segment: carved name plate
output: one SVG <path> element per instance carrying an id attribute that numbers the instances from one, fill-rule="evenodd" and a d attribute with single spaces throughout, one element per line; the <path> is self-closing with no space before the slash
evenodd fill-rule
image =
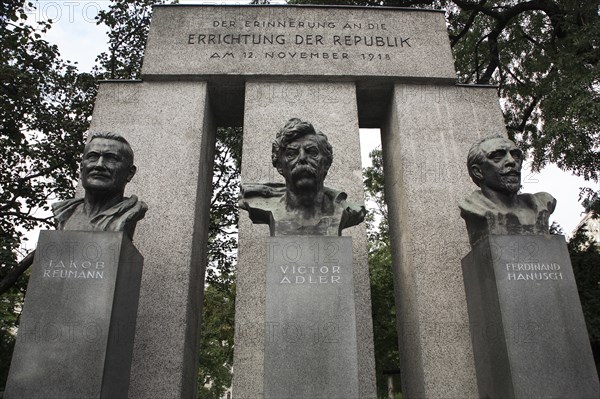
<path id="1" fill-rule="evenodd" d="M 524 236 L 510 235 L 492 235 L 477 244 L 463 260 L 463 271 L 479 391 L 480 397 L 525 398 L 549 398 L 567 397 L 590 398 L 599 396 L 598 380 L 571 264 L 564 237 L 555 235 Z"/>
<path id="2" fill-rule="evenodd" d="M 123 232 L 55 231 L 41 231 L 29 282 L 4 398 L 94 398 L 127 397 L 143 259 Z"/>
<path id="3" fill-rule="evenodd" d="M 358 379 L 355 310 L 353 287 L 352 258 L 352 241 L 350 237 L 334 237 L 295 236 L 291 237 L 271 237 L 267 239 L 267 278 L 265 344 L 265 373 L 264 386 L 265 398 L 271 399 L 292 398 L 332 398 L 349 399 L 358 397 Z"/>
<path id="4" fill-rule="evenodd" d="M 274 6 L 155 6 L 143 66 L 143 75 L 219 75 L 348 76 L 427 77 L 454 81 L 456 77 L 443 12 L 409 9 L 360 7 Z"/>

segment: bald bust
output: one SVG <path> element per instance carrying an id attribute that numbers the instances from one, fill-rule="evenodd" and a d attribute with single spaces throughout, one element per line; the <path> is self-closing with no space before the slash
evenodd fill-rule
<path id="1" fill-rule="evenodd" d="M 84 149 L 83 157 L 80 166 L 81 182 L 85 192 L 84 198 L 77 198 L 59 202 L 52 204 L 55 219 L 59 230 L 86 230 L 109 231 L 124 231 L 131 240 L 137 223 L 143 218 L 148 206 L 134 195 L 130 197 L 124 197 L 125 186 L 132 179 L 136 172 L 133 153 L 130 145 L 123 137 L 115 133 L 105 132 L 92 133 Z"/>
<path id="2" fill-rule="evenodd" d="M 486 137 L 472 146 L 467 157 L 467 165 L 469 174 L 473 181 L 481 189 L 474 192 L 460 202 L 461 216 L 466 222 L 471 247 L 480 239 L 490 234 L 548 234 L 549 226 L 549 216 L 555 209 L 556 201 L 550 194 L 543 192 L 532 194 L 518 194 L 521 187 L 521 171 L 523 160 L 523 152 L 511 141 L 501 136 Z"/>

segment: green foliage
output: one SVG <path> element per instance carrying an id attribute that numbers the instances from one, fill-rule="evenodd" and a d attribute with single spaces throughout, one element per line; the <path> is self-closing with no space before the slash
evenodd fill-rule
<path id="1" fill-rule="evenodd" d="M 104 24 L 109 28 L 109 50 L 100 54 L 96 59 L 95 71 L 99 79 L 138 79 L 140 76 L 142 64 L 152 11 L 152 5 L 165 3 L 160 0 L 129 0 L 125 1 L 112 1 L 108 9 L 100 11 L 97 18 L 97 25 Z"/>
<path id="2" fill-rule="evenodd" d="M 12 354 L 14 347 L 16 338 L 14 334 L 19 323 L 19 319 L 21 308 L 28 279 L 27 275 L 22 278 L 0 297 L 0 387 L 4 387 L 6 383 L 8 375 Z"/>
<path id="3" fill-rule="evenodd" d="M 372 166 L 363 169 L 363 178 L 369 213 L 367 217 L 368 245 L 368 257 L 370 277 L 376 372 L 377 391 L 380 398 L 387 398 L 387 376 L 383 374 L 384 370 L 394 370 L 399 369 L 399 362 L 398 339 L 396 328 L 396 315 L 394 299 L 394 292 L 387 207 L 385 203 L 384 194 L 383 160 L 381 149 L 375 149 L 370 154 Z"/>
<path id="4" fill-rule="evenodd" d="M 460 0 L 450 1 L 406 0 L 332 2 L 319 0 L 292 0 L 289 4 L 347 4 L 373 6 L 413 7 L 445 10 L 451 44 L 455 60 L 458 80 L 463 83 L 491 84 L 498 85 L 509 135 L 532 154 L 532 166 L 537 170 L 552 161 L 563 169 L 571 171 L 588 179 L 597 180 L 600 162 L 600 20 L 597 1 L 564 0 L 496 1 L 485 0 L 479 1 Z"/>
<path id="5" fill-rule="evenodd" d="M 4 280 L 9 274 L 13 275 L 17 267 L 17 260 L 24 255 L 20 250 L 24 247 L 23 233 L 36 227 L 52 225 L 46 216 L 40 216 L 40 211 L 48 211 L 48 200 L 71 197 L 74 192 L 74 183 L 78 174 L 79 154 L 83 144 L 83 135 L 88 126 L 96 90 L 95 80 L 92 75 L 78 72 L 76 66 L 61 59 L 57 48 L 41 38 L 51 26 L 51 21 L 29 24 L 27 12 L 33 8 L 33 4 L 18 0 L 6 0 L 0 4 L 0 131 L 0 280 Z M 21 276 L 0 298 L 0 385 L 5 383 L 14 341 L 13 333 L 17 324 L 27 280 L 27 276 Z"/>
<path id="6" fill-rule="evenodd" d="M 366 219 L 368 233 L 369 243 L 377 248 L 381 245 L 385 247 L 389 247 L 389 229 L 387 207 L 384 196 L 383 158 L 381 149 L 375 149 L 369 155 L 373 166 L 363 169 L 363 180 L 366 196 L 368 203 L 372 209 L 369 209 Z"/>
<path id="7" fill-rule="evenodd" d="M 242 128 L 218 128 L 217 133 L 217 141 L 215 151 L 215 161 L 213 171 L 211 209 L 209 231 L 209 239 L 208 254 L 209 262 L 206 277 L 206 282 L 220 287 L 224 289 L 233 283 L 237 252 L 237 225 L 239 216 L 238 199 L 239 193 L 242 133 Z"/>
<path id="8" fill-rule="evenodd" d="M 74 183 L 78 173 L 79 153 L 83 143 L 83 133 L 88 128 L 93 101 L 96 91 L 94 78 L 90 75 L 78 73 L 75 66 L 62 60 L 56 47 L 41 39 L 41 34 L 50 28 L 50 23 L 39 23 L 37 27 L 27 25 L 26 9 L 32 7 L 20 1 L 3 2 L 0 8 L 0 93 L 0 188 L 0 232 L 3 239 L 2 251 L 16 253 L 22 237 L 22 231 L 49 224 L 48 219 L 36 215 L 37 210 L 48 210 L 48 199 L 63 198 L 73 195 Z M 16 256 L 3 255 L 2 274 L 14 264 Z"/>
<path id="9" fill-rule="evenodd" d="M 387 376 L 382 373 L 388 370 L 398 370 L 400 362 L 398 347 L 398 338 L 396 328 L 396 321 L 391 253 L 389 247 L 382 245 L 376 248 L 370 245 L 368 257 L 369 263 L 373 325 L 376 372 L 376 378 L 378 397 L 387 398 Z M 400 386 L 395 388 L 399 390 Z"/>
<path id="10" fill-rule="evenodd" d="M 585 227 L 581 227 L 569 242 L 568 246 L 574 273 L 590 340 L 595 357 L 597 370 L 600 372 L 600 243 L 595 243 L 587 236 Z"/>
<path id="11" fill-rule="evenodd" d="M 200 360 L 198 380 L 198 399 L 219 399 L 231 385 L 232 378 L 235 301 L 235 268 L 237 261 L 237 225 L 239 214 L 237 204 L 239 192 L 242 133 L 241 128 L 218 128 L 213 171 L 212 191 L 208 251 L 208 265 L 206 275 L 206 286 L 204 294 L 203 315 L 200 342 Z"/>
<path id="12" fill-rule="evenodd" d="M 205 399 L 219 399 L 224 393 L 226 388 L 230 387 L 232 378 L 231 369 L 233 361 L 233 353 L 235 298 L 235 283 L 227 286 L 207 285 L 204 294 L 204 306 L 201 337 L 200 342 L 200 354 L 201 358 L 198 379 L 198 398 Z"/>

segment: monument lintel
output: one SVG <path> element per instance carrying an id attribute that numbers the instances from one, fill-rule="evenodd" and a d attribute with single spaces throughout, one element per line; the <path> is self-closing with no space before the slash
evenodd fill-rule
<path id="1" fill-rule="evenodd" d="M 219 6 L 181 6 L 155 7 L 142 71 L 144 76 L 184 75 L 295 76 L 339 77 L 384 76 L 456 80 L 456 75 L 443 13 L 409 9 L 358 7 L 277 7 Z"/>

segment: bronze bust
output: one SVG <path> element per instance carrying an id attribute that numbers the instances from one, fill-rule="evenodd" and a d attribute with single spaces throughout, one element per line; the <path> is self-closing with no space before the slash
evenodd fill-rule
<path id="1" fill-rule="evenodd" d="M 81 164 L 81 180 L 85 193 L 84 198 L 77 198 L 59 202 L 52 204 L 55 219 L 59 230 L 87 230 L 110 231 L 124 231 L 131 240 L 137 222 L 143 218 L 148 206 L 134 195 L 130 197 L 124 197 L 125 186 L 134 177 L 136 170 L 132 148 L 128 142 L 120 135 L 108 132 L 93 133 L 85 147 Z"/>
<path id="2" fill-rule="evenodd" d="M 467 160 L 468 172 L 472 179 L 480 188 L 458 204 L 461 210 L 461 216 L 466 222 L 471 247 L 480 239 L 490 234 L 548 234 L 550 214 L 554 211 L 557 202 L 550 194 L 543 192 L 532 194 L 518 194 L 521 187 L 521 171 L 523 160 L 523 152 L 511 141 L 501 136 L 486 137 L 475 144 L 470 149 Z"/>
<path id="3" fill-rule="evenodd" d="M 366 214 L 364 206 L 357 204 L 346 202 L 347 196 L 344 192 L 324 186 L 324 181 L 333 159 L 333 151 L 326 135 L 315 129 L 311 123 L 292 117 L 277 134 L 272 146 L 272 164 L 285 179 L 285 184 L 277 183 L 251 183 L 242 185 L 240 207 L 248 211 L 252 221 L 257 224 L 269 224 L 272 236 L 279 235 L 341 235 L 342 229 L 356 225 L 363 221 Z"/>

